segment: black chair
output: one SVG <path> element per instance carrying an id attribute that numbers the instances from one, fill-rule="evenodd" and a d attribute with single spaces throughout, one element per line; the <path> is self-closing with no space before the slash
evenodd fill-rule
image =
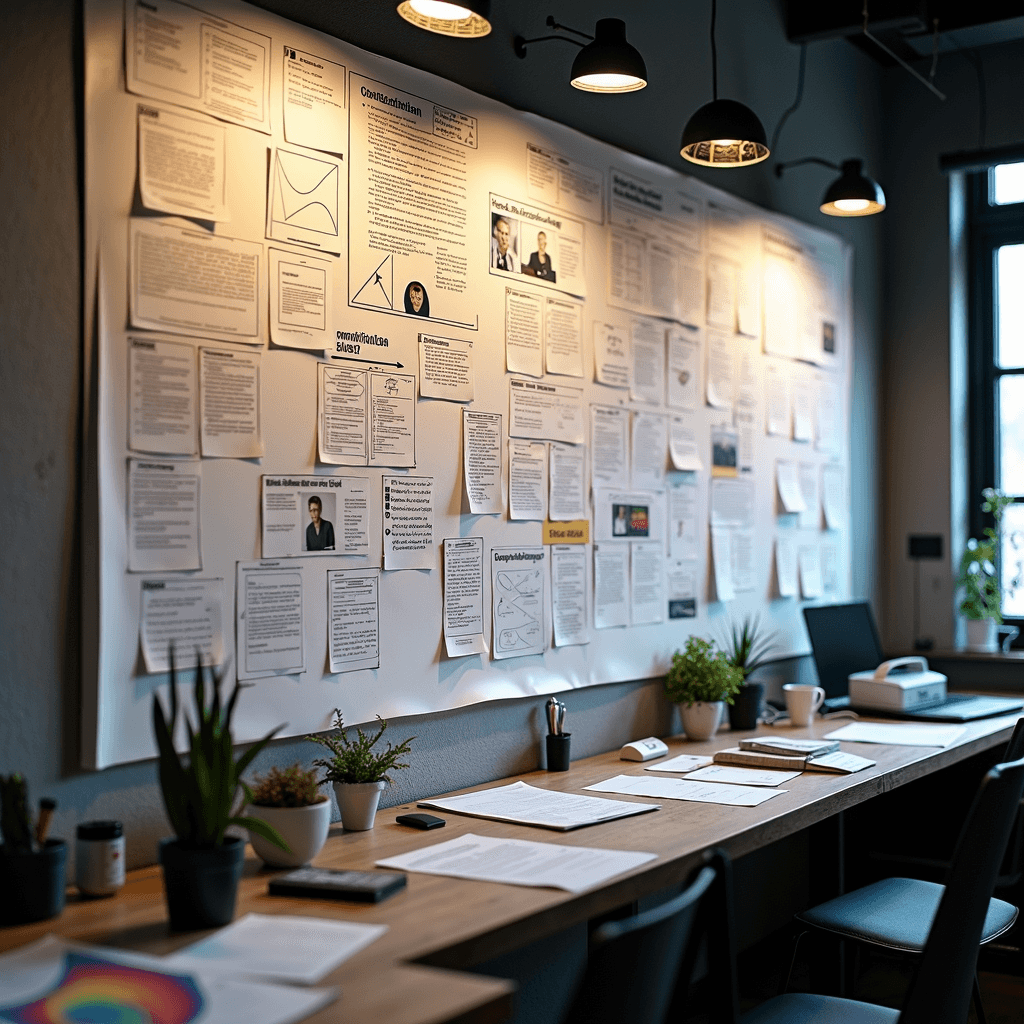
<path id="1" fill-rule="evenodd" d="M 800 940 L 811 930 L 826 932 L 841 939 L 903 955 L 919 958 L 924 948 L 931 924 L 944 891 L 943 885 L 917 879 L 899 877 L 885 879 L 843 895 L 796 915 L 796 920 L 806 929 L 797 936 L 790 966 L 791 975 Z M 1003 935 L 1013 926 L 1018 914 L 1017 908 L 1001 900 L 991 898 L 979 942 L 984 945 Z M 972 834 L 966 826 L 958 842 L 958 854 L 969 859 L 987 856 L 987 836 Z M 1014 762 L 1024 756 L 1024 718 L 1018 720 L 1006 751 L 1005 762 Z M 976 976 L 972 987 L 979 1024 L 985 1024 L 985 1017 Z M 1019 816 L 1015 812 L 1010 830 L 1019 830 Z M 1004 840 L 999 863 L 1003 863 Z"/>
<path id="2" fill-rule="evenodd" d="M 784 994 L 773 998 L 742 1017 L 742 1024 L 960 1024 L 965 1024 L 975 984 L 975 972 L 979 948 L 990 910 L 990 899 L 1018 804 L 1024 794 L 1024 758 L 994 766 L 983 779 L 963 829 L 945 886 L 941 890 L 933 915 L 919 909 L 914 913 L 923 921 L 927 938 L 902 1011 L 837 997 L 806 994 Z"/>

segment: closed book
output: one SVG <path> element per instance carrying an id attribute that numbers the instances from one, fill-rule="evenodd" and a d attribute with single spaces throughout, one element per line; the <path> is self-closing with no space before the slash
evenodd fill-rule
<path id="1" fill-rule="evenodd" d="M 801 772 L 805 769 L 806 757 L 802 756 L 792 756 L 741 749 L 737 747 L 724 749 L 715 753 L 713 759 L 715 763 L 751 767 L 773 768 Z"/>
<path id="2" fill-rule="evenodd" d="M 802 739 L 779 737 L 761 737 L 740 740 L 740 749 L 792 756 L 814 757 L 833 752 L 839 750 L 839 740 Z"/>
<path id="3" fill-rule="evenodd" d="M 401 872 L 373 871 L 351 871 L 305 867 L 270 880 L 267 891 L 272 895 L 341 900 L 370 903 L 380 902 L 406 886 L 407 876 Z"/>

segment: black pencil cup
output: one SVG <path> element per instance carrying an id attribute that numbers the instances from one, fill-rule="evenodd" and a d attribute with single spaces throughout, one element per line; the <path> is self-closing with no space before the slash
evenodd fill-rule
<path id="1" fill-rule="evenodd" d="M 728 707 L 728 713 L 731 731 L 748 731 L 756 729 L 764 690 L 763 684 L 757 683 L 746 683 L 741 688 L 738 693 L 734 695 L 734 703 Z"/>
<path id="2" fill-rule="evenodd" d="M 559 735 L 547 735 L 546 742 L 547 771 L 568 771 L 570 763 L 570 732 Z"/>
<path id="3" fill-rule="evenodd" d="M 59 916 L 65 904 L 66 873 L 65 868 L 67 847 L 63 840 L 47 839 L 40 851 L 16 852 L 0 846 L 0 925 L 15 925 L 43 920 Z"/>

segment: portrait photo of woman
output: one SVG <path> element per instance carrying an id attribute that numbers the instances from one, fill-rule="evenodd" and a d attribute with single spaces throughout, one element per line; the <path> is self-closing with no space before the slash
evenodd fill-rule
<path id="1" fill-rule="evenodd" d="M 532 252 L 528 263 L 523 266 L 523 273 L 555 283 L 556 279 L 556 274 L 553 268 L 551 258 L 547 253 L 547 237 L 545 232 L 541 231 L 537 237 L 537 251 Z"/>
<path id="2" fill-rule="evenodd" d="M 429 317 L 429 299 L 423 285 L 417 281 L 413 281 L 408 284 L 404 294 L 404 308 L 406 313 L 425 317 Z"/>

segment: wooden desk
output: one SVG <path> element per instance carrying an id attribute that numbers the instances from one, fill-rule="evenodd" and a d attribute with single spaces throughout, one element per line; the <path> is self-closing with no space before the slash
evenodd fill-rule
<path id="1" fill-rule="evenodd" d="M 658 812 L 563 833 L 446 814 L 448 825 L 442 832 L 424 833 L 396 825 L 394 819 L 411 805 L 380 811 L 373 831 L 345 834 L 338 825 L 316 862 L 318 866 L 369 870 L 377 860 L 469 833 L 657 853 L 659 858 L 581 895 L 411 873 L 405 891 L 374 907 L 266 896 L 268 872 L 259 870 L 259 861 L 250 852 L 239 896 L 238 912 L 305 914 L 390 925 L 386 935 L 336 970 L 326 982 L 341 985 L 341 998 L 310 1021 L 337 1024 L 374 1020 L 391 1024 L 433 1024 L 444 1021 L 497 1022 L 510 1012 L 512 984 L 457 971 L 510 951 L 685 880 L 706 848 L 722 845 L 735 859 L 826 819 L 843 810 L 1007 742 L 1016 715 L 968 724 L 965 736 L 950 749 L 844 744 L 878 762 L 875 767 L 849 777 L 807 772 L 787 785 L 787 792 L 753 809 L 666 800 Z M 171 935 L 167 930 L 159 867 L 133 871 L 125 888 L 114 899 L 91 902 L 71 901 L 60 919 L 0 931 L 0 950 L 11 949 L 51 932 L 81 941 L 163 953 L 197 940 L 199 934 Z M 522 777 L 532 786 L 572 792 L 616 774 L 639 774 L 643 766 L 619 760 L 615 751 L 573 763 L 568 773 L 535 772 Z M 669 739 L 669 755 L 711 753 L 736 741 L 726 732 L 703 744 Z M 778 728 L 771 734 L 793 736 L 820 735 L 843 723 L 821 723 L 811 729 Z"/>

